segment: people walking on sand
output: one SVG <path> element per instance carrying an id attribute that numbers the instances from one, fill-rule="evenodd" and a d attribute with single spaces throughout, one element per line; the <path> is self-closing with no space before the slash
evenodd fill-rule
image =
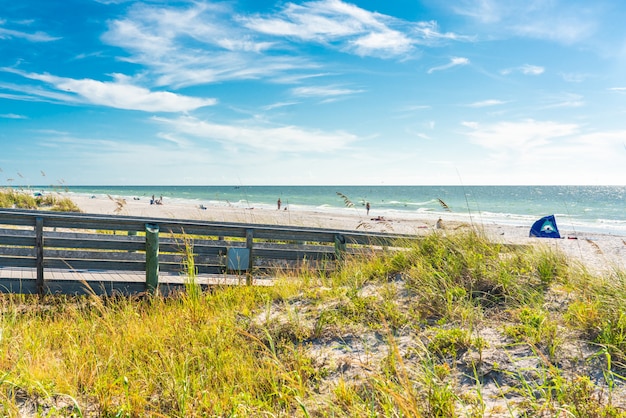
<path id="1" fill-rule="evenodd" d="M 369 215 L 370 207 L 370 203 L 368 202 L 366 202 L 366 214 Z"/>
<path id="2" fill-rule="evenodd" d="M 281 200 L 282 199 L 278 198 L 277 203 L 277 210 L 280 210 L 281 208 Z"/>

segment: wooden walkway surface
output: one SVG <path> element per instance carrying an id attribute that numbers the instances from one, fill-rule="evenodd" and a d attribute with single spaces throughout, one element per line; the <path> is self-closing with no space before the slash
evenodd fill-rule
<path id="1" fill-rule="evenodd" d="M 55 283 L 60 286 L 63 282 L 82 283 L 85 288 L 87 284 L 92 287 L 104 284 L 108 287 L 113 283 L 135 284 L 139 287 L 145 286 L 146 276 L 144 272 L 137 272 L 101 270 L 45 269 L 44 274 L 45 282 L 53 287 Z M 194 279 L 194 283 L 205 288 L 223 285 L 247 285 L 246 275 L 222 274 L 199 274 Z M 0 280 L 15 284 L 20 282 L 31 285 L 36 281 L 37 273 L 36 268 L 4 267 L 0 267 Z M 160 289 L 166 293 L 176 289 L 183 289 L 187 281 L 187 277 L 176 272 L 165 272 L 159 274 L 159 281 Z M 252 278 L 252 284 L 263 286 L 273 285 L 273 278 Z M 102 293 L 96 291 L 97 295 Z"/>
<path id="2" fill-rule="evenodd" d="M 297 273 L 301 268 L 324 273 L 336 270 L 345 258 L 401 247 L 413 236 L 350 230 L 331 230 L 309 227 L 168 219 L 13 209 L 0 209 L 0 293 L 51 294 L 63 293 L 70 294 L 128 294 L 158 291 L 162 294 L 183 289 L 186 283 L 186 268 L 198 272 L 194 282 L 202 286 L 272 283 L 271 279 L 281 272 Z"/>

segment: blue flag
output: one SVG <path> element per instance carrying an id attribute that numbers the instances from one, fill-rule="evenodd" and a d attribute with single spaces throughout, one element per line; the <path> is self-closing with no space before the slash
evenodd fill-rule
<path id="1" fill-rule="evenodd" d="M 560 233 L 559 233 L 554 215 L 550 215 L 542 218 L 536 221 L 531 227 L 529 237 L 553 238 L 561 238 Z"/>

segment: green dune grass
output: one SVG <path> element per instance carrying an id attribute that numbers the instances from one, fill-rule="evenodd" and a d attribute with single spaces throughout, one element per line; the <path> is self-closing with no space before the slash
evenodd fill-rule
<path id="1" fill-rule="evenodd" d="M 71 212 L 81 212 L 80 208 L 69 198 L 60 196 L 55 194 L 48 194 L 36 196 L 29 192 L 8 188 L 5 189 L 0 189 L 0 208 L 35 209 L 42 209 L 54 211 Z"/>
<path id="2" fill-rule="evenodd" d="M 311 416 L 355 417 L 556 416 L 599 417 L 624 416 L 624 371 L 626 367 L 626 276 L 620 271 L 596 277 L 558 253 L 538 247 L 500 247 L 476 233 L 434 234 L 402 250 L 343 259 L 340 270 L 324 275 L 303 269 L 294 277 L 278 277 L 274 286 L 215 287 L 211 292 L 198 292 L 192 283 L 186 292 L 174 297 L 109 298 L 34 297 L 3 294 L 0 348 L 0 412 L 6 416 L 228 416 L 232 417 Z"/>

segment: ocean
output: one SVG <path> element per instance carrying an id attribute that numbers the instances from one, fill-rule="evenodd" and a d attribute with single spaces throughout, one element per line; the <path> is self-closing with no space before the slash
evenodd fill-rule
<path id="1" fill-rule="evenodd" d="M 70 195 L 75 194 L 147 199 L 163 196 L 165 204 L 169 201 L 186 202 L 196 204 L 242 207 L 276 208 L 278 198 L 287 210 L 309 210 L 333 212 L 357 211 L 364 216 L 366 201 L 371 205 L 370 216 L 384 216 L 391 219 L 395 216 L 438 219 L 438 217 L 459 219 L 479 224 L 496 223 L 530 227 L 534 221 L 543 216 L 552 214 L 556 216 L 558 228 L 564 231 L 596 232 L 626 236 L 626 186 L 65 186 L 60 187 L 30 187 L 44 192 L 59 191 Z"/>

